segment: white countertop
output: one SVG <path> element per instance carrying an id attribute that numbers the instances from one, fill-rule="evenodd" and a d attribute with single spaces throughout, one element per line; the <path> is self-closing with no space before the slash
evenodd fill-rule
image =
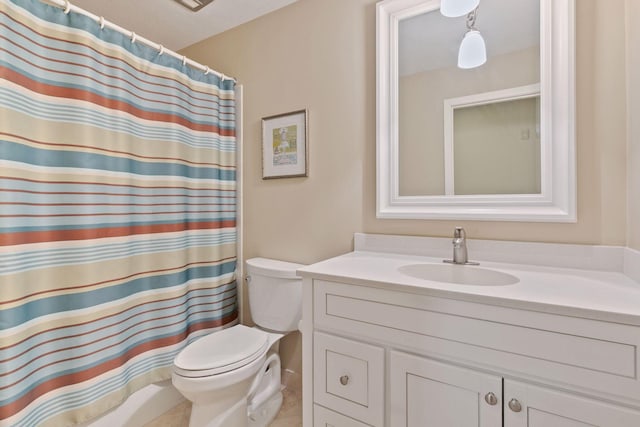
<path id="1" fill-rule="evenodd" d="M 515 276 L 520 280 L 516 284 L 499 286 L 450 284 L 415 278 L 397 271 L 400 267 L 412 264 L 431 263 L 442 264 L 442 258 L 391 253 L 356 251 L 298 269 L 298 273 L 304 277 L 375 287 L 502 306 L 630 324 L 640 325 L 640 284 L 620 272 L 602 271 L 580 269 L 491 262 L 481 262 L 480 268 L 494 270 Z M 456 268 L 475 268 L 472 266 L 456 266 Z"/>

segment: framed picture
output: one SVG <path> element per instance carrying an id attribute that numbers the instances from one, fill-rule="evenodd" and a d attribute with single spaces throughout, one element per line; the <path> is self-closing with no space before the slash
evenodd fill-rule
<path id="1" fill-rule="evenodd" d="M 307 159 L 308 161 L 307 130 L 307 109 L 262 118 L 262 174 L 264 179 L 291 177 L 301 177 L 308 176 Z"/>

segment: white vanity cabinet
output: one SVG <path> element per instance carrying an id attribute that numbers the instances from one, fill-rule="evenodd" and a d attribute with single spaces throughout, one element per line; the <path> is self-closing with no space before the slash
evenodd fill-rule
<path id="1" fill-rule="evenodd" d="M 315 401 L 319 404 L 349 415 L 370 425 L 382 425 L 384 418 L 384 350 L 380 347 L 317 332 L 314 335 L 314 391 Z"/>
<path id="2" fill-rule="evenodd" d="M 505 379 L 504 384 L 505 407 L 504 416 L 504 426 L 523 427 L 591 427 L 595 426 L 612 427 L 640 426 L 640 412 L 613 404 L 606 403 L 598 400 L 571 393 L 558 391 L 547 387 L 541 387 L 519 381 Z M 509 408 L 514 405 L 515 410 Z"/>
<path id="3" fill-rule="evenodd" d="M 392 351 L 390 358 L 390 396 L 390 426 L 422 427 L 427 426 L 530 427 L 581 427 L 604 426 L 619 427 L 640 425 L 640 412 L 576 395 L 562 392 L 517 381 L 408 354 Z"/>
<path id="4" fill-rule="evenodd" d="M 303 350 L 304 426 L 443 427 L 576 427 L 581 426 L 640 427 L 640 382 L 638 378 L 640 326 L 585 316 L 569 310 L 565 313 L 512 306 L 497 300 L 481 300 L 461 294 L 435 294 L 427 289 L 356 279 L 302 271 L 304 279 L 303 302 Z"/>
<path id="5" fill-rule="evenodd" d="M 389 396 L 390 410 L 390 426 L 465 426 L 496 427 L 502 425 L 502 378 L 496 375 L 484 373 L 400 352 L 390 351 L 389 371 L 390 392 Z"/>

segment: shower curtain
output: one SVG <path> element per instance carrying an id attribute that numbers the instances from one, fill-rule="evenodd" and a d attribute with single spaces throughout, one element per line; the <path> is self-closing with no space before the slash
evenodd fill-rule
<path id="1" fill-rule="evenodd" d="M 203 334 L 237 322 L 235 270 L 236 263 L 235 120 L 234 81 L 192 68 L 178 59 L 101 25 L 83 14 L 64 11 L 36 0 L 0 0 L 0 426 L 69 426 L 97 416 L 123 401 L 127 396 L 148 384 L 170 378 L 172 359 L 185 345 Z"/>

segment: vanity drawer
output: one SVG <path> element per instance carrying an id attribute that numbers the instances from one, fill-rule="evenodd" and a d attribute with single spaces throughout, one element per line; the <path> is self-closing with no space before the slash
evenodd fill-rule
<path id="1" fill-rule="evenodd" d="M 322 333 L 315 332 L 314 337 L 314 401 L 322 405 L 333 408 L 344 414 L 374 426 L 382 426 L 384 417 L 384 349 L 379 347 Z"/>
<path id="2" fill-rule="evenodd" d="M 330 410 L 318 405 L 314 405 L 314 427 L 370 427 L 370 426 Z"/>
<path id="3" fill-rule="evenodd" d="M 351 335 L 385 346 L 431 355 L 435 357 L 483 367 L 534 379 L 544 379 L 559 385 L 571 384 L 627 398 L 640 395 L 640 384 L 637 377 L 637 348 L 640 343 L 640 327 L 575 317 L 559 315 L 390 290 L 314 280 L 314 321 L 317 329 Z"/>

